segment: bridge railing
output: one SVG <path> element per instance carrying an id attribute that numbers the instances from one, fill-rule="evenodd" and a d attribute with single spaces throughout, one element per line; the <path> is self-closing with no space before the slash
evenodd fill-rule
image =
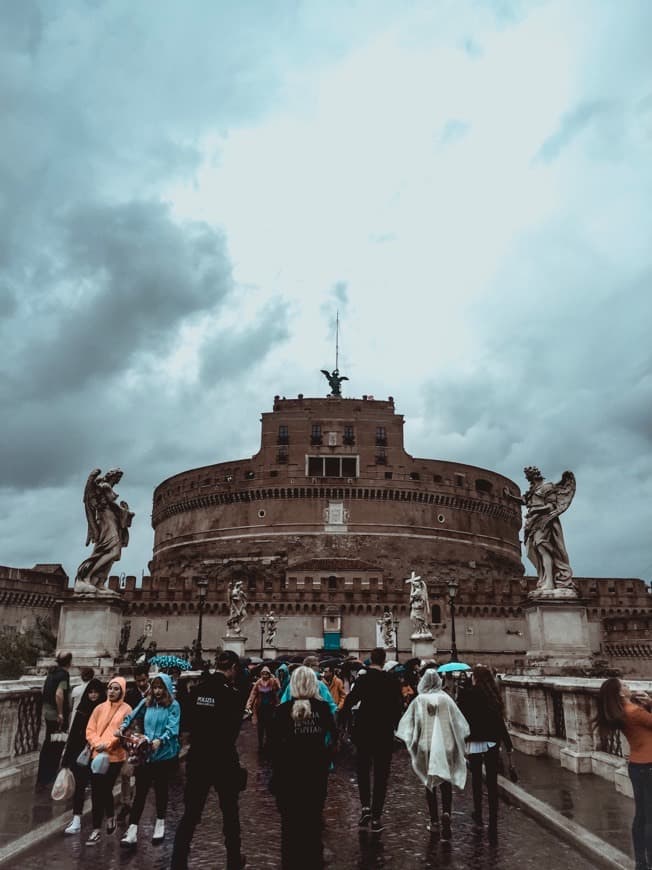
<path id="1" fill-rule="evenodd" d="M 597 708 L 597 694 L 603 679 L 567 677 L 505 675 L 500 679 L 505 705 L 505 710 L 511 736 L 517 750 L 533 755 L 544 755 L 558 759 L 562 766 L 578 774 L 594 773 L 613 782 L 618 790 L 631 796 L 631 787 L 626 767 L 626 760 L 629 750 L 626 739 L 621 733 L 615 733 L 602 741 L 594 725 Z M 627 685 L 636 690 L 652 691 L 652 681 L 636 681 L 627 679 Z"/>
<path id="2" fill-rule="evenodd" d="M 17 785 L 23 776 L 32 773 L 37 763 L 42 721 L 41 713 L 42 701 L 42 677 L 11 681 L 0 681 L 0 792 Z"/>

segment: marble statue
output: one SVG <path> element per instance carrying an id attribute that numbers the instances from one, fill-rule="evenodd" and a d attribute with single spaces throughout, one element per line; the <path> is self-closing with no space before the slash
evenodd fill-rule
<path id="1" fill-rule="evenodd" d="M 573 574 L 570 566 L 559 516 L 570 506 L 576 491 L 576 480 L 572 471 L 565 471 L 558 483 L 546 481 L 538 468 L 534 466 L 528 466 L 523 470 L 530 485 L 528 491 L 518 498 L 505 489 L 505 495 L 525 506 L 524 543 L 528 557 L 536 569 L 538 578 L 536 589 L 531 595 L 535 597 L 543 592 L 554 596 L 555 590 L 567 590 L 577 595 L 577 590 L 572 581 Z"/>
<path id="2" fill-rule="evenodd" d="M 394 618 L 392 610 L 386 608 L 381 619 L 378 620 L 380 627 L 381 634 L 383 645 L 386 649 L 394 648 L 395 644 L 395 637 Z"/>
<path id="3" fill-rule="evenodd" d="M 341 397 L 341 382 L 345 380 L 350 380 L 345 376 L 340 376 L 339 371 L 336 367 L 331 374 L 326 370 L 321 370 L 322 374 L 326 377 L 331 388 L 331 396 L 336 397 Z"/>
<path id="4" fill-rule="evenodd" d="M 428 621 L 428 617 L 430 610 L 429 606 L 427 585 L 413 570 L 410 577 L 404 581 L 411 584 L 410 595 L 410 618 L 412 621 L 414 630 L 411 637 L 431 637 L 431 634 Z"/>
<path id="5" fill-rule="evenodd" d="M 270 647 L 274 646 L 275 637 L 277 632 L 278 620 L 272 609 L 267 616 L 265 627 L 265 635 L 264 640 L 265 646 Z"/>
<path id="6" fill-rule="evenodd" d="M 93 550 L 90 556 L 81 563 L 77 569 L 74 592 L 78 594 L 116 594 L 104 587 L 113 564 L 120 560 L 122 549 L 129 544 L 129 531 L 134 515 L 125 501 L 119 501 L 114 487 L 122 478 L 123 472 L 118 468 L 107 471 L 103 477 L 100 469 L 94 469 L 88 477 L 84 492 L 83 499 L 88 527 L 86 545 L 93 544 Z"/>
<path id="7" fill-rule="evenodd" d="M 241 634 L 241 625 L 246 617 L 247 599 L 242 580 L 233 581 L 229 586 L 229 599 L 230 613 L 227 621 L 227 625 L 229 632 L 237 635 Z"/>

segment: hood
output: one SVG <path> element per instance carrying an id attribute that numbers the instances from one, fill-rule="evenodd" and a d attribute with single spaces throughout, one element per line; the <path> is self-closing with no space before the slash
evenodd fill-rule
<path id="1" fill-rule="evenodd" d="M 157 678 L 163 682 L 168 693 L 173 699 L 175 695 L 173 681 L 171 676 L 166 673 L 159 673 L 152 677 L 151 683 Z"/>
<path id="2" fill-rule="evenodd" d="M 119 676 L 114 676 L 107 682 L 107 688 L 109 683 L 117 683 L 120 685 L 122 693 L 121 697 L 119 701 L 113 703 L 121 703 L 125 701 L 126 689 L 126 681 L 123 677 Z"/>

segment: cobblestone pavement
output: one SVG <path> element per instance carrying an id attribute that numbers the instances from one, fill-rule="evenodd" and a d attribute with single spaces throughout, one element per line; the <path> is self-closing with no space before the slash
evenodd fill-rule
<path id="1" fill-rule="evenodd" d="M 427 870 L 434 867 L 455 870 L 537 870 L 549 866 L 561 870 L 593 870 L 593 864 L 511 806 L 501 803 L 498 847 L 489 847 L 486 836 L 473 831 L 470 818 L 471 801 L 469 781 L 465 793 L 454 792 L 452 844 L 444 844 L 426 831 L 427 819 L 423 791 L 411 769 L 406 751 L 395 753 L 384 818 L 385 830 L 379 835 L 358 832 L 359 803 L 350 751 L 343 751 L 331 776 L 325 815 L 324 845 L 329 870 Z M 120 848 L 121 828 L 112 836 L 103 835 L 101 843 L 92 848 L 83 845 L 89 830 L 87 822 L 81 836 L 54 837 L 7 866 L 19 870 L 130 870 L 162 870 L 169 867 L 173 834 L 182 809 L 182 777 L 172 787 L 166 839 L 162 845 L 151 845 L 154 811 L 151 797 L 141 821 L 139 846 L 133 852 Z M 240 802 L 244 849 L 250 870 L 268 870 L 279 867 L 280 831 L 275 803 L 266 786 L 269 770 L 266 762 L 258 757 L 252 723 L 245 723 L 239 743 L 242 763 L 249 769 L 249 785 Z M 194 839 L 190 863 L 191 870 L 214 870 L 225 866 L 220 814 L 216 797 L 211 795 Z"/>

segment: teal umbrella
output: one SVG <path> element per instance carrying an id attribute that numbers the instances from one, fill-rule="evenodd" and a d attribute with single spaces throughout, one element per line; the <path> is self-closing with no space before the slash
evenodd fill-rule
<path id="1" fill-rule="evenodd" d="M 453 672 L 466 671 L 471 670 L 471 667 L 467 664 L 460 662 L 449 662 L 437 668 L 437 673 L 446 673 Z"/>
<path id="2" fill-rule="evenodd" d="M 182 670 L 191 670 L 191 666 L 189 662 L 179 657 L 170 655 L 157 655 L 149 659 L 148 664 L 155 665 L 160 668 L 171 668 L 176 667 Z"/>

